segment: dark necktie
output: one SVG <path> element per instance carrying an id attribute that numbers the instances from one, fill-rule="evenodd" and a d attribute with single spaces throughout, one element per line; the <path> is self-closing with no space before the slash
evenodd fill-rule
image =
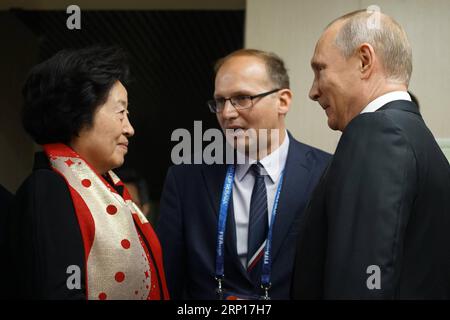
<path id="1" fill-rule="evenodd" d="M 264 246 L 267 234 L 268 228 L 267 194 L 264 179 L 264 175 L 260 174 L 263 167 L 259 162 L 251 166 L 251 169 L 255 177 L 255 182 L 252 193 L 251 198 L 248 231 L 247 272 L 248 271 L 252 279 L 257 280 L 258 275 L 251 274 L 260 261 L 264 251 Z"/>

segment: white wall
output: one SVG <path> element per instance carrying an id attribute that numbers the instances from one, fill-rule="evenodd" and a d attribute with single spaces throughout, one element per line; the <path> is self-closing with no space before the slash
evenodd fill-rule
<path id="1" fill-rule="evenodd" d="M 290 72 L 291 86 L 294 92 L 293 106 L 287 118 L 288 129 L 300 140 L 331 152 L 335 149 L 340 133 L 332 131 L 328 128 L 325 114 L 318 104 L 310 100 L 307 96 L 313 77 L 309 63 L 313 53 L 316 42 L 326 25 L 335 18 L 352 11 L 366 8 L 370 5 L 378 5 L 383 12 L 395 18 L 405 29 L 409 36 L 413 50 L 413 72 L 410 89 L 419 99 L 423 117 L 436 138 L 450 138 L 450 103 L 447 96 L 450 90 L 450 0 L 378 0 L 374 1 L 356 0 L 247 0 L 245 43 L 247 47 L 272 51 L 280 55 L 285 61 Z"/>

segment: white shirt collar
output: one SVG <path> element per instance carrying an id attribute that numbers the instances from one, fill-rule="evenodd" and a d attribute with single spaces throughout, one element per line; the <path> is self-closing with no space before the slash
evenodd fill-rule
<path id="1" fill-rule="evenodd" d="M 281 173 L 284 168 L 287 158 L 288 151 L 289 147 L 289 137 L 286 131 L 285 133 L 285 138 L 282 144 L 278 148 L 268 155 L 259 161 L 263 165 L 265 172 L 271 179 L 273 183 L 277 180 Z M 236 172 L 236 178 L 240 181 L 244 178 L 252 164 L 256 163 L 258 161 L 256 159 L 252 159 L 246 158 L 246 163 L 244 164 L 237 165 Z"/>
<path id="2" fill-rule="evenodd" d="M 400 100 L 404 100 L 411 101 L 411 98 L 407 91 L 394 91 L 385 94 L 377 98 L 369 103 L 361 112 L 361 114 L 363 113 L 374 112 L 376 111 L 386 104 L 393 101 Z"/>

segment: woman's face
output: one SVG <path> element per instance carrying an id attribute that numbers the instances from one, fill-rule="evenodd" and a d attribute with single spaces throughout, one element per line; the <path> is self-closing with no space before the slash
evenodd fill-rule
<path id="1" fill-rule="evenodd" d="M 107 100 L 103 105 L 99 106 L 95 112 L 92 126 L 81 130 L 78 137 L 76 137 L 71 141 L 70 146 L 94 168 L 99 174 L 103 174 L 112 169 L 119 167 L 123 164 L 125 155 L 128 150 L 128 138 L 134 135 L 134 130 L 128 118 L 128 106 L 127 91 L 120 81 L 117 81 L 110 90 Z"/>

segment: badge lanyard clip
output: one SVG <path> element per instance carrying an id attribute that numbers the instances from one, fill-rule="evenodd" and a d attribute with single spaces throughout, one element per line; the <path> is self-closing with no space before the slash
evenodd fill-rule
<path id="1" fill-rule="evenodd" d="M 266 285 L 261 285 L 261 287 L 264 291 L 264 296 L 261 297 L 263 301 L 264 300 L 269 300 L 271 299 L 269 295 L 269 290 L 271 286 L 271 283 L 270 283 Z"/>
<path id="2" fill-rule="evenodd" d="M 219 300 L 223 300 L 223 290 L 222 285 L 223 277 L 215 277 L 215 278 L 217 282 L 216 294 L 217 294 Z"/>

